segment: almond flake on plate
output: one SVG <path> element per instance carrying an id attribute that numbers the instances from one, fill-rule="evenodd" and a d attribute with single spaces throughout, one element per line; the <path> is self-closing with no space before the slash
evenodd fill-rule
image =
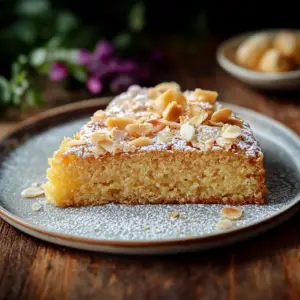
<path id="1" fill-rule="evenodd" d="M 39 211 L 42 207 L 43 206 L 39 203 L 33 203 L 32 206 L 32 210 L 35 211 Z"/>
<path id="2" fill-rule="evenodd" d="M 217 230 L 227 230 L 231 229 L 233 225 L 232 221 L 231 221 L 227 219 L 223 220 L 221 220 L 217 222 L 216 227 Z"/>
<path id="3" fill-rule="evenodd" d="M 224 207 L 223 209 L 222 207 L 221 214 L 223 218 L 226 218 L 232 220 L 236 220 L 242 217 L 243 213 L 243 210 L 241 208 L 235 207 Z"/>
<path id="4" fill-rule="evenodd" d="M 36 198 L 36 197 L 44 195 L 44 190 L 42 188 L 38 187 L 30 187 L 22 191 L 21 195 L 23 196 L 21 197 L 28 198 Z"/>

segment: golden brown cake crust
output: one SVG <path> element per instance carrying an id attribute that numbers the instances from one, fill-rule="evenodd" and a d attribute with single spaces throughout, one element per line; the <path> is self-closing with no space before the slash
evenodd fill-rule
<path id="1" fill-rule="evenodd" d="M 230 110 L 216 101 L 217 92 L 198 89 L 191 91 L 182 91 L 176 83 L 164 83 L 153 88 L 131 87 L 125 92 L 114 98 L 105 111 L 97 111 L 86 125 L 73 138 L 65 138 L 59 149 L 49 161 L 50 167 L 47 172 L 49 181 L 45 186 L 46 195 L 49 201 L 58 206 L 72 206 L 96 205 L 112 202 L 128 204 L 163 203 L 217 203 L 240 204 L 251 203 L 264 204 L 266 191 L 265 182 L 265 171 L 263 167 L 263 154 L 248 124 Z M 153 175 L 153 171 L 160 175 Z"/>

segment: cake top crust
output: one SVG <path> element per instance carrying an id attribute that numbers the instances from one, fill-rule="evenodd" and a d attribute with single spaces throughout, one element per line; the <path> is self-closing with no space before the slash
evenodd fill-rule
<path id="1" fill-rule="evenodd" d="M 136 85 L 130 86 L 128 90 L 113 98 L 105 110 L 96 111 L 89 122 L 72 138 L 65 138 L 62 146 L 64 155 L 72 153 L 78 156 L 87 157 L 100 157 L 106 155 L 110 155 L 149 151 L 230 151 L 236 153 L 242 152 L 251 159 L 260 158 L 262 154 L 259 144 L 256 140 L 249 125 L 228 108 L 224 107 L 217 100 L 218 92 L 200 89 L 182 91 L 179 85 L 174 82 L 165 82 L 153 87 L 147 88 Z"/>

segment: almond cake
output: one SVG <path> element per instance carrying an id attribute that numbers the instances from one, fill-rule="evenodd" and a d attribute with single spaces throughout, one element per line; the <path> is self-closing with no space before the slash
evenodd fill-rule
<path id="1" fill-rule="evenodd" d="M 64 138 L 59 148 L 49 160 L 50 167 L 47 171 L 48 182 L 44 186 L 47 200 L 58 207 L 100 205 L 110 202 L 128 204 L 139 204 L 194 203 L 263 204 L 265 200 L 265 171 L 263 165 L 263 153 L 248 124 L 226 107 L 217 102 L 218 92 L 200 89 L 182 91 L 180 86 L 174 82 L 166 82 L 150 88 L 146 88 L 135 85 L 113 99 L 105 110 L 96 111 L 89 122 L 71 138 Z"/>

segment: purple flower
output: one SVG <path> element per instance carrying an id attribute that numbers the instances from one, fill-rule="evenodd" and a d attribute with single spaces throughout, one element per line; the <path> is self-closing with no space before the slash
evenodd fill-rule
<path id="1" fill-rule="evenodd" d="M 93 58 L 88 67 L 89 73 L 94 77 L 101 79 L 105 78 L 113 72 L 109 65 L 99 60 L 94 60 Z"/>
<path id="2" fill-rule="evenodd" d="M 87 87 L 89 91 L 93 94 L 99 94 L 102 90 L 103 89 L 103 85 L 101 81 L 97 78 L 93 77 L 90 77 L 87 82 Z"/>
<path id="3" fill-rule="evenodd" d="M 66 65 L 65 64 L 60 62 L 57 62 L 52 64 L 49 74 L 50 79 L 54 81 L 60 81 L 67 77 L 68 73 L 68 69 Z"/>
<path id="4" fill-rule="evenodd" d="M 122 92 L 130 86 L 136 83 L 136 81 L 130 76 L 124 74 L 116 76 L 111 82 L 110 85 L 110 90 L 114 93 Z"/>
<path id="5" fill-rule="evenodd" d="M 98 43 L 95 48 L 93 55 L 96 59 L 101 59 L 99 60 L 105 61 L 109 60 L 112 56 L 115 50 L 113 43 L 109 42 L 111 41 L 104 41 L 106 40 L 98 42 Z"/>
<path id="6" fill-rule="evenodd" d="M 121 73 L 132 73 L 136 71 L 137 67 L 136 63 L 130 60 L 124 60 L 124 61 L 117 58 L 113 59 L 109 62 L 109 68 L 110 68 L 112 72 Z"/>
<path id="7" fill-rule="evenodd" d="M 89 63 L 91 59 L 91 55 L 90 51 L 89 51 L 86 49 L 83 48 L 78 50 L 76 59 L 78 64 L 85 65 Z"/>

